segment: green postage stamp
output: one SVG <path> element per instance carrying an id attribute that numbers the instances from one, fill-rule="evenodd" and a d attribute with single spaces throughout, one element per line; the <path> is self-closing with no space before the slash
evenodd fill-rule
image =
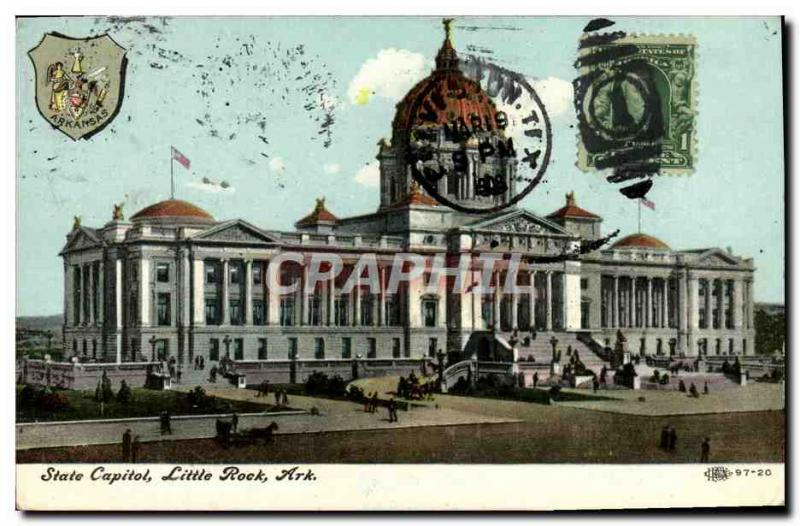
<path id="1" fill-rule="evenodd" d="M 693 36 L 673 35 L 628 35 L 622 32 L 583 36 L 578 60 L 579 76 L 576 82 L 575 100 L 579 123 L 578 166 L 585 171 L 617 168 L 626 163 L 647 163 L 658 173 L 684 174 L 693 172 L 696 161 L 695 141 L 696 89 L 696 40 Z"/>

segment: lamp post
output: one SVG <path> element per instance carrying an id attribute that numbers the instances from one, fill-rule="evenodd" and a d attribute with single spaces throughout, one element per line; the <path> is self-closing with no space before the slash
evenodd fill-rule
<path id="1" fill-rule="evenodd" d="M 155 346 L 158 340 L 154 334 L 150 339 L 149 342 L 151 346 L 151 362 L 155 362 L 156 361 L 155 352 Z"/>
<path id="2" fill-rule="evenodd" d="M 229 347 L 232 340 L 229 335 L 226 334 L 226 335 L 223 340 L 223 342 L 225 346 L 225 357 L 229 359 L 230 358 L 229 351 Z"/>

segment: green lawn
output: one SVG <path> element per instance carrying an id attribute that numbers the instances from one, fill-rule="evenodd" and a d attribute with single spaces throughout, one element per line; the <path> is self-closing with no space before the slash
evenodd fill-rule
<path id="1" fill-rule="evenodd" d="M 126 404 L 114 401 L 104 404 L 102 415 L 100 405 L 94 399 L 94 391 L 81 391 L 67 390 L 61 391 L 69 400 L 69 407 L 62 410 L 51 412 L 43 412 L 34 407 L 22 408 L 20 404 L 20 393 L 22 386 L 17 385 L 16 410 L 17 422 L 81 420 L 127 418 L 157 416 L 163 411 L 168 411 L 173 415 L 212 414 L 234 412 L 244 413 L 265 411 L 265 405 L 244 401 L 227 400 L 209 396 L 207 402 L 200 406 L 191 404 L 187 393 L 175 391 L 159 391 L 140 388 L 132 389 L 133 400 Z"/>

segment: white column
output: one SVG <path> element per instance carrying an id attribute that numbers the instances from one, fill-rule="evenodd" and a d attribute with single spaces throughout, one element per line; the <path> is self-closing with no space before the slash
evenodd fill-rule
<path id="1" fill-rule="evenodd" d="M 529 314 L 530 330 L 535 330 L 535 322 L 536 300 L 536 296 L 535 279 L 537 271 L 534 270 L 529 272 L 529 293 L 528 297 L 529 305 Z"/>
<path id="2" fill-rule="evenodd" d="M 733 313 L 734 329 L 741 329 L 743 325 L 743 307 L 744 303 L 743 298 L 743 292 L 742 281 L 738 279 L 733 281 Z"/>
<path id="3" fill-rule="evenodd" d="M 335 314 L 335 276 L 332 270 L 326 283 L 327 291 L 327 325 L 332 326 L 336 325 Z"/>
<path id="4" fill-rule="evenodd" d="M 230 325 L 229 300 L 229 260 L 226 258 L 222 260 L 222 316 L 221 325 Z"/>
<path id="5" fill-rule="evenodd" d="M 245 261 L 245 273 L 243 286 L 245 287 L 244 320 L 245 325 L 253 325 L 253 280 L 252 271 L 253 261 L 249 259 Z"/>
<path id="6" fill-rule="evenodd" d="M 668 327 L 669 321 L 669 278 L 662 278 L 662 303 L 661 322 L 660 326 L 664 328 Z"/>
<path id="7" fill-rule="evenodd" d="M 150 282 L 150 266 L 151 262 L 148 259 L 142 258 L 139 265 L 139 271 L 140 313 L 140 325 L 143 327 L 149 327 L 151 324 L 150 307 L 151 291 L 152 288 Z M 144 341 L 140 343 L 144 346 Z"/>
<path id="8" fill-rule="evenodd" d="M 618 315 L 619 317 L 619 278 L 616 274 L 613 278 L 613 286 L 612 309 L 612 322 L 611 324 L 613 328 L 617 328 L 619 324 Z"/>
<path id="9" fill-rule="evenodd" d="M 647 286 L 645 312 L 645 327 L 650 327 L 654 325 L 652 318 L 653 303 L 652 300 L 653 296 L 652 283 L 652 278 L 647 277 Z"/>
<path id="10" fill-rule="evenodd" d="M 710 329 L 713 328 L 713 323 L 711 309 L 711 301 L 713 284 L 713 280 L 709 279 L 705 279 L 705 296 L 704 300 L 705 306 L 705 313 L 706 329 Z"/>
<path id="11" fill-rule="evenodd" d="M 631 276 L 631 294 L 630 309 L 629 327 L 637 327 L 637 301 L 636 276 Z"/>
<path id="12" fill-rule="evenodd" d="M 204 295 L 205 273 L 204 261 L 196 256 L 192 261 L 192 283 L 193 293 L 192 291 L 193 301 L 192 310 L 193 324 L 197 326 L 201 326 L 205 325 L 205 299 Z"/>
<path id="13" fill-rule="evenodd" d="M 86 268 L 88 272 L 88 315 L 87 317 L 88 321 L 88 325 L 94 325 L 96 321 L 94 315 L 94 309 L 95 295 L 94 290 L 95 286 L 94 279 L 94 264 L 93 262 L 86 265 L 85 269 Z"/>
<path id="14" fill-rule="evenodd" d="M 269 325 L 276 326 L 280 324 L 280 296 L 277 292 L 276 287 L 278 287 L 280 277 L 280 273 L 276 266 L 268 263 L 267 266 L 266 278 L 267 288 L 266 292 L 267 306 L 267 320 Z"/>
<path id="15" fill-rule="evenodd" d="M 354 287 L 352 292 L 353 296 L 352 305 L 353 303 L 353 307 L 352 326 L 361 326 L 361 287 L 357 285 Z"/>
<path id="16" fill-rule="evenodd" d="M 688 328 L 693 329 L 697 329 L 699 326 L 699 282 L 697 278 L 693 276 L 690 276 L 687 283 L 688 289 L 687 305 L 688 309 Z"/>
<path id="17" fill-rule="evenodd" d="M 104 314 L 105 292 L 105 260 L 101 259 L 98 265 L 98 283 L 95 285 L 98 292 L 95 297 L 99 300 L 97 308 L 98 313 L 97 320 L 94 321 L 98 325 L 104 325 L 105 319 Z"/>
<path id="18" fill-rule="evenodd" d="M 552 331 L 553 327 L 553 305 L 552 282 L 552 271 L 546 271 L 546 331 Z"/>
<path id="19" fill-rule="evenodd" d="M 305 290 L 308 282 L 308 265 L 303 264 L 302 269 L 300 289 L 301 298 L 300 307 L 300 320 L 299 325 L 309 325 L 309 293 Z"/>
<path id="20" fill-rule="evenodd" d="M 386 295 L 387 275 L 385 266 L 381 266 L 379 269 L 379 280 L 380 292 L 378 298 L 379 305 L 378 306 L 378 317 L 377 324 L 382 326 L 386 324 L 386 311 L 385 307 L 386 299 Z"/>
<path id="21" fill-rule="evenodd" d="M 114 320 L 115 338 L 115 347 L 116 363 L 122 363 L 122 342 L 123 310 L 123 261 L 119 257 L 115 260 L 114 277 L 114 312 L 115 316 Z"/>
<path id="22" fill-rule="evenodd" d="M 501 299 L 502 301 L 501 291 L 500 274 L 499 271 L 495 273 L 493 301 L 493 324 L 496 331 L 500 331 L 501 307 Z"/>
<path id="23" fill-rule="evenodd" d="M 581 326 L 581 289 L 580 282 L 581 278 L 580 273 L 579 263 L 573 262 L 566 262 L 567 270 L 563 275 L 563 309 L 564 313 L 563 318 L 564 329 L 569 330 L 579 330 Z"/>

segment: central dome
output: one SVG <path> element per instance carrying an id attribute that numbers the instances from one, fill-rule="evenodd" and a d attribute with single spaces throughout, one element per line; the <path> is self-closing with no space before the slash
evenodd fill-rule
<path id="1" fill-rule="evenodd" d="M 396 107 L 396 112 L 393 124 L 393 142 L 404 142 L 413 126 L 465 125 L 472 129 L 478 121 L 484 129 L 493 127 L 497 110 L 494 103 L 477 82 L 466 77 L 458 66 L 459 61 L 450 39 L 449 20 L 445 20 L 445 27 L 447 31 L 445 39 L 436 57 L 436 69 L 428 76 L 413 87 Z"/>
<path id="2" fill-rule="evenodd" d="M 195 205 L 186 201 L 175 199 L 168 199 L 149 206 L 139 211 L 130 218 L 134 221 L 152 220 L 156 221 L 175 220 L 203 223 L 213 223 L 214 219 L 209 213 Z"/>
<path id="3" fill-rule="evenodd" d="M 628 248 L 637 249 L 671 250 L 669 246 L 659 239 L 649 235 L 641 233 L 636 233 L 624 237 L 613 244 L 610 248 L 617 249 L 624 249 Z"/>

